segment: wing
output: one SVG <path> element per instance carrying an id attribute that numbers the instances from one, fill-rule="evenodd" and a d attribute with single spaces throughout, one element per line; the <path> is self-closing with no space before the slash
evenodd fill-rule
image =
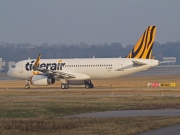
<path id="1" fill-rule="evenodd" d="M 64 78 L 68 79 L 72 78 L 76 78 L 75 74 L 72 73 L 64 72 L 53 70 L 46 69 L 37 67 L 35 70 L 39 71 L 43 73 L 48 76 L 54 76 L 56 78 Z"/>

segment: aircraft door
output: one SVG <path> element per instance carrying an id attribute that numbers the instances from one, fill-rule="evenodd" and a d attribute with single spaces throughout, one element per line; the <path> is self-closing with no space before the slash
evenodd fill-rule
<path id="1" fill-rule="evenodd" d="M 19 68 L 19 73 L 23 73 L 23 65 L 20 65 Z"/>

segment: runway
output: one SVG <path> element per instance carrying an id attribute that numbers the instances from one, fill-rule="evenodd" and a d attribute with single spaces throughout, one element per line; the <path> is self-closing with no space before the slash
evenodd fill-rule
<path id="1" fill-rule="evenodd" d="M 180 124 L 177 125 L 171 126 L 170 126 L 158 129 L 150 131 L 144 132 L 145 133 L 135 134 L 138 135 L 179 135 L 180 133 Z"/>
<path id="2" fill-rule="evenodd" d="M 84 117 L 99 118 L 116 117 L 133 117 L 150 116 L 180 116 L 180 109 L 166 109 L 162 110 L 134 110 L 116 111 L 111 111 L 101 112 L 89 113 L 73 115 L 62 117 L 59 118 L 74 118 L 78 117 L 80 118 Z M 180 124 L 177 125 L 171 126 L 170 126 L 158 129 L 145 132 L 136 135 L 179 135 L 180 131 Z"/>
<path id="3" fill-rule="evenodd" d="M 0 81 L 8 81 L 17 80 L 19 79 L 8 77 L 0 77 Z"/>
<path id="4" fill-rule="evenodd" d="M 180 116 L 180 109 L 162 109 L 160 110 L 131 110 L 115 111 L 110 111 L 100 112 L 88 113 L 82 114 L 72 115 L 61 117 L 62 118 L 66 118 L 83 117 L 96 117 L 100 118 L 113 117 L 130 117 L 147 116 Z"/>

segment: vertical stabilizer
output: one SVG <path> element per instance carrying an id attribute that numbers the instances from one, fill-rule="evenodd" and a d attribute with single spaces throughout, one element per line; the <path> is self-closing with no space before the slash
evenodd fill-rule
<path id="1" fill-rule="evenodd" d="M 156 26 L 148 26 L 147 28 L 136 44 L 133 49 L 126 57 L 127 58 L 139 58 L 148 59 L 152 59 L 153 55 L 152 57 L 152 49 L 155 38 L 156 32 Z"/>

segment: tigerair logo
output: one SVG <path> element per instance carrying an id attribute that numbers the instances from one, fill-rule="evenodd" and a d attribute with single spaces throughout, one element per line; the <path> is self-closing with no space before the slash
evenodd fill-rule
<path id="1" fill-rule="evenodd" d="M 65 64 L 66 63 L 62 63 L 62 60 L 59 60 L 58 63 L 40 63 L 38 66 L 38 67 L 51 70 L 62 70 L 62 69 Z M 32 71 L 33 70 L 33 74 L 39 74 L 39 71 L 34 71 L 33 68 L 33 64 L 34 66 L 35 61 L 29 61 L 31 62 L 27 62 L 25 65 L 25 70 L 28 71 Z"/>

